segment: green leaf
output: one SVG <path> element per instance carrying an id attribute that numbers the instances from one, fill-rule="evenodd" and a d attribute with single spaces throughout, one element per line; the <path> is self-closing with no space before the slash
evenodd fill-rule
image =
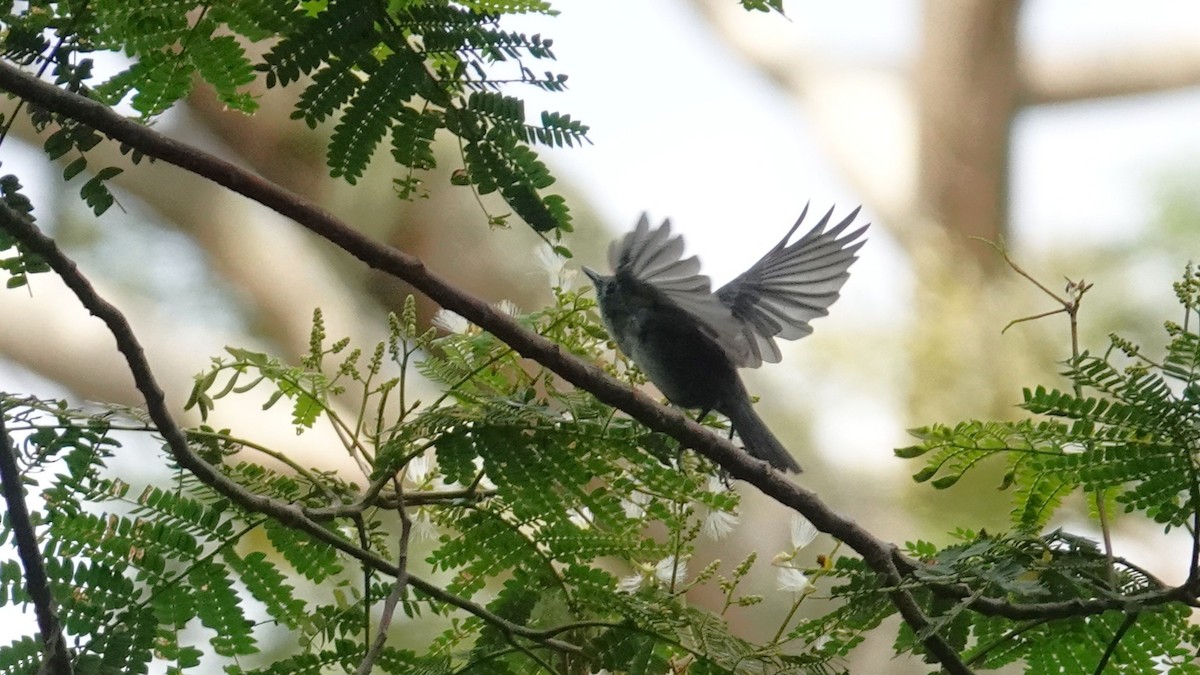
<path id="1" fill-rule="evenodd" d="M 361 177 L 377 145 L 391 127 L 391 122 L 399 116 L 405 102 L 418 92 L 414 82 L 424 76 L 419 63 L 396 53 L 385 59 L 351 100 L 333 134 L 329 148 L 328 160 L 332 176 L 343 176 L 351 185 Z"/>
<path id="2" fill-rule="evenodd" d="M 63 176 L 64 180 L 69 181 L 84 170 L 87 165 L 87 161 L 85 157 L 79 157 L 66 166 L 63 171 Z"/>
<path id="3" fill-rule="evenodd" d="M 199 75 L 207 82 L 215 88 L 219 99 L 229 108 L 249 113 L 253 112 L 259 107 L 254 98 L 242 91 L 243 87 L 254 80 L 254 70 L 241 45 L 235 37 L 228 35 L 222 35 L 214 37 L 210 36 L 205 39 L 194 39 L 189 42 L 189 54 Z"/>

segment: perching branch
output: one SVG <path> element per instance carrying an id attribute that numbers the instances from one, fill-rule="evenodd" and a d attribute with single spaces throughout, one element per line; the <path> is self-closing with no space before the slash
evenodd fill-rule
<path id="1" fill-rule="evenodd" d="M 6 64 L 0 64 L 0 87 L 58 113 L 78 120 L 147 155 L 180 166 L 280 212 L 368 264 L 403 279 L 444 307 L 453 310 L 578 387 L 591 391 L 598 399 L 624 411 L 654 431 L 670 435 L 722 466 L 733 477 L 745 480 L 780 503 L 805 515 L 816 527 L 850 545 L 882 577 L 893 602 L 909 626 L 923 638 L 926 649 L 951 673 L 971 672 L 959 656 L 937 633 L 926 634 L 930 622 L 907 589 L 916 564 L 900 554 L 897 548 L 827 507 L 814 493 L 795 484 L 675 410 L 664 407 L 560 349 L 557 345 L 523 328 L 508 315 L 450 285 L 410 255 L 371 240 L 308 201 L 246 171 L 115 114 L 105 106 L 58 89 Z M 152 419 L 180 465 L 245 509 L 269 515 L 281 523 L 303 531 L 380 572 L 400 577 L 404 568 L 367 551 L 321 525 L 320 520 L 347 515 L 361 505 L 310 511 L 255 495 L 230 480 L 190 452 L 184 436 L 171 417 L 137 341 L 120 312 L 99 297 L 69 259 L 52 242 L 17 213 L 0 207 L 0 223 L 48 262 L 91 312 L 105 321 L 127 361 Z M 1129 597 L 1110 597 L 1059 602 L 1015 604 L 1001 598 L 977 597 L 968 606 L 983 614 L 1028 620 L 1088 616 L 1115 609 L 1128 610 L 1176 601 L 1195 605 L 1195 589 L 1189 584 Z M 423 594 L 476 615 L 510 635 L 532 640 L 556 650 L 575 651 L 579 647 L 554 639 L 555 629 L 537 630 L 511 623 L 478 605 L 409 574 L 407 584 Z M 936 593 L 963 598 L 976 594 L 961 584 L 932 587 Z"/>
<path id="2" fill-rule="evenodd" d="M 971 672 L 962 659 L 936 632 L 926 635 L 930 622 L 907 589 L 917 564 L 903 556 L 894 545 L 879 538 L 827 507 L 814 493 L 796 485 L 678 412 L 664 407 L 561 350 L 557 345 L 521 327 L 510 316 L 455 288 L 430 271 L 416 258 L 371 240 L 304 199 L 235 166 L 116 115 L 105 106 L 57 89 L 6 64 L 0 64 L 0 86 L 41 106 L 80 121 L 150 156 L 185 168 L 280 212 L 371 266 L 402 278 L 443 306 L 458 313 L 573 384 L 594 393 L 598 399 L 624 411 L 653 430 L 668 434 L 722 466 L 731 476 L 745 480 L 780 503 L 805 515 L 816 527 L 850 545 L 882 577 L 892 601 L 910 627 L 922 636 L 927 651 L 951 673 Z M 403 578 L 406 566 L 385 560 L 345 539 L 319 521 L 349 515 L 363 504 L 311 510 L 270 500 L 246 490 L 194 455 L 172 418 L 137 341 L 122 315 L 100 297 L 67 257 L 26 219 L 6 207 L 0 207 L 0 224 L 50 263 L 90 312 L 106 322 L 128 364 L 151 417 L 179 464 L 245 509 L 269 515 L 281 523 L 300 530 L 383 573 Z M 1108 597 L 1057 602 L 1014 604 L 1002 598 L 975 597 L 968 607 L 983 614 L 1029 620 L 1089 616 L 1116 609 L 1129 611 L 1173 601 L 1196 606 L 1196 583 L 1126 597 Z M 409 574 L 407 584 L 425 595 L 468 612 L 501 629 L 508 636 L 532 640 L 552 649 L 575 651 L 579 647 L 554 639 L 559 629 L 536 630 L 507 621 L 484 608 Z M 977 595 L 964 584 L 931 586 L 936 593 L 962 599 Z M 1051 293 L 1070 315 L 1069 302 Z M 418 496 L 404 495 L 409 505 Z"/>
<path id="3" fill-rule="evenodd" d="M 566 352 L 556 344 L 522 327 L 514 318 L 448 283 L 415 257 L 372 240 L 313 203 L 239 167 L 118 115 L 105 105 L 59 89 L 3 62 L 0 66 L 0 89 L 80 122 L 150 157 L 184 168 L 278 212 L 324 238 L 367 265 L 402 279 L 443 307 L 452 310 L 576 386 L 591 392 L 598 400 L 623 411 L 654 431 L 665 433 L 720 465 L 733 478 L 744 480 L 782 504 L 803 514 L 819 529 L 847 543 L 892 587 L 891 598 L 913 631 L 922 635 L 930 622 L 902 584 L 903 578 L 893 562 L 896 546 L 878 538 L 852 520 L 833 511 L 812 492 L 801 487 L 676 410 L 669 409 Z M 325 529 L 299 509 L 256 495 L 235 484 L 191 452 L 184 436 L 166 408 L 164 399 L 133 333 L 119 312 L 102 299 L 54 243 L 18 214 L 5 207 L 0 222 L 47 261 L 93 314 L 104 319 L 126 358 L 152 418 L 180 465 L 246 509 L 271 515 L 287 526 L 298 528 L 387 574 L 398 574 L 396 566 Z M 475 614 L 504 630 L 568 652 L 579 649 L 493 615 L 484 608 L 410 575 L 410 584 L 422 592 Z M 957 653 L 935 632 L 922 638 L 927 651 L 950 673 L 970 673 Z"/>

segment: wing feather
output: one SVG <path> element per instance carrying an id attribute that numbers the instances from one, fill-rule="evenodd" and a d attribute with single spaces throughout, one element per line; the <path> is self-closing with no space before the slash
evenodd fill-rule
<path id="1" fill-rule="evenodd" d="M 777 362 L 783 357 L 775 338 L 793 340 L 812 334 L 811 320 L 827 314 L 849 276 L 848 270 L 864 242 L 861 238 L 868 226 L 846 233 L 859 212 L 858 208 L 827 230 L 834 209 L 830 209 L 812 229 L 795 241 L 788 243 L 808 214 L 807 204 L 798 220 L 772 249 L 749 269 L 713 293 L 710 278 L 699 273 L 701 265 L 695 256 L 683 257 L 684 245 L 681 236 L 672 234 L 669 220 L 654 228 L 644 213 L 634 229 L 609 247 L 609 261 L 616 274 L 634 278 L 695 318 L 704 332 L 712 336 L 738 367 L 757 367 L 764 362 Z"/>
<path id="2" fill-rule="evenodd" d="M 774 338 L 793 340 L 812 334 L 811 320 L 828 314 L 828 308 L 838 299 L 841 288 L 849 277 L 848 271 L 864 241 L 860 239 L 868 226 L 845 233 L 860 211 L 858 207 L 830 229 L 826 229 L 834 212 L 832 207 L 814 227 L 796 241 L 788 243 L 805 219 L 808 209 L 807 204 L 800 217 L 789 231 L 767 254 L 748 270 L 717 290 L 716 295 L 731 311 L 741 328 L 740 340 L 746 348 L 733 350 L 748 356 L 737 364 L 741 367 L 756 367 L 765 362 L 778 362 L 782 357 Z"/>
<path id="3" fill-rule="evenodd" d="M 666 220 L 659 227 L 651 228 L 647 215 L 643 214 L 634 230 L 612 244 L 609 250 L 609 261 L 617 275 L 628 275 L 647 284 L 663 298 L 684 310 L 699 321 L 703 329 L 724 349 L 736 364 L 749 358 L 749 347 L 741 336 L 742 330 L 731 310 L 713 293 L 710 278 L 699 273 L 700 263 L 695 256 L 683 258 L 684 246 L 681 235 L 672 236 L 670 220 Z"/>

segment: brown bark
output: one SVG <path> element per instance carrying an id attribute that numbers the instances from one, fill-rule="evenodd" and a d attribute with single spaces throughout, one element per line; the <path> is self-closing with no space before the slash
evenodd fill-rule
<path id="1" fill-rule="evenodd" d="M 923 217 L 949 233 L 952 246 L 964 252 L 983 270 L 998 269 L 996 256 L 986 247 L 968 241 L 971 236 L 997 241 L 1006 233 L 1008 193 L 1009 134 L 1018 103 L 1017 24 L 1020 3 L 1015 0 L 926 0 L 923 22 L 924 35 L 915 76 L 919 144 L 917 208 Z"/>

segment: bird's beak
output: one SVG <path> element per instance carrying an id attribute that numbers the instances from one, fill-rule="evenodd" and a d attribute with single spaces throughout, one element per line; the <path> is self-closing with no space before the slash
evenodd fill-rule
<path id="1" fill-rule="evenodd" d="M 588 276 L 594 284 L 599 282 L 602 275 L 590 268 L 586 266 L 582 266 L 582 270 L 584 274 Z"/>

